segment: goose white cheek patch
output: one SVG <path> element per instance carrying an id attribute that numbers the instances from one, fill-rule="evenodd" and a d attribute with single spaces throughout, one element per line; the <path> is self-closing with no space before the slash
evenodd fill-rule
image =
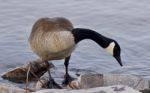
<path id="1" fill-rule="evenodd" d="M 110 54 L 113 55 L 113 51 L 115 46 L 115 43 L 113 42 L 111 42 L 107 48 L 104 49 Z"/>

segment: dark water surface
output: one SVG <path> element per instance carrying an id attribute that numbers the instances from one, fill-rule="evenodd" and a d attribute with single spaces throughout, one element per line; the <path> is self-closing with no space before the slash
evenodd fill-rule
<path id="1" fill-rule="evenodd" d="M 16 66 L 20 66 L 32 60 L 34 60 L 38 57 L 34 54 L 33 54 L 28 45 L 28 38 L 33 24 L 38 18 L 45 17 L 49 17 L 62 16 L 67 18 L 71 20 L 75 27 L 80 27 L 89 28 L 95 30 L 100 33 L 106 36 L 113 38 L 117 40 L 121 46 L 122 50 L 122 60 L 125 67 L 120 67 L 116 60 L 108 54 L 94 42 L 89 40 L 82 41 L 72 55 L 69 68 L 73 74 L 78 70 L 82 72 L 107 73 L 112 73 L 131 74 L 140 75 L 147 79 L 150 79 L 150 1 L 148 0 L 143 1 L 139 0 L 79 0 L 0 0 L 0 74 L 7 71 L 9 69 L 15 68 Z M 64 72 L 63 64 L 63 60 L 58 61 L 53 61 L 57 68 Z M 8 82 L 1 79 L 0 77 L 0 82 Z"/>

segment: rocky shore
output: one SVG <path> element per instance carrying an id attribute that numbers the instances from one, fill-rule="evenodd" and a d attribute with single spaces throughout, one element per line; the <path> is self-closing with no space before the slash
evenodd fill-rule
<path id="1" fill-rule="evenodd" d="M 47 86 L 48 80 L 48 76 L 45 72 L 47 67 L 52 68 L 53 66 L 51 63 L 49 67 L 47 64 L 42 64 L 44 63 L 39 61 L 35 61 L 32 63 L 33 68 L 31 68 L 31 72 L 29 72 L 29 83 L 33 81 L 34 81 L 34 85 L 33 83 L 32 86 L 28 87 L 30 89 L 26 90 L 10 84 L 0 84 L 0 93 L 150 93 L 150 81 L 146 80 L 139 76 L 131 75 L 112 74 L 80 74 L 75 80 L 71 82 L 66 86 L 59 85 L 64 89 L 48 89 L 44 86 Z M 31 65 L 26 65 L 28 66 L 23 66 L 7 72 L 2 76 L 3 78 L 17 83 L 20 82 L 25 83 L 26 79 L 26 73 L 28 70 L 27 68 Z M 36 76 L 32 74 L 35 73 L 36 75 Z M 33 65 L 37 65 L 35 66 L 33 66 Z M 41 79 L 36 79 L 39 78 Z"/>

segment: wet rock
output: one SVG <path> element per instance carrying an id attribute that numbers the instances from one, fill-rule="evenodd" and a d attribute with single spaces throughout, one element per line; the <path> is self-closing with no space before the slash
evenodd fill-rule
<path id="1" fill-rule="evenodd" d="M 140 90 L 140 92 L 145 93 L 150 93 L 150 90 L 146 89 L 142 90 Z"/>
<path id="2" fill-rule="evenodd" d="M 85 89 L 76 90 L 62 89 L 49 89 L 41 90 L 34 92 L 27 92 L 28 93 L 141 93 L 129 87 L 122 85 L 112 85 L 114 86 L 102 87 L 93 88 Z M 22 89 L 12 86 L 6 86 L 0 85 L 0 93 L 26 93 L 26 92 L 26 90 Z"/>
<path id="3" fill-rule="evenodd" d="M 100 74 L 96 74 L 92 75 L 88 74 L 87 75 L 83 75 L 79 76 L 77 80 L 72 81 L 68 86 L 68 88 L 75 89 L 84 89 L 82 88 L 86 89 L 96 87 L 100 87 L 114 85 L 125 85 L 137 90 L 141 90 L 148 89 L 150 88 L 150 84 L 148 80 L 145 80 L 139 76 L 130 75 L 126 75 L 110 74 L 103 74 L 105 75 Z"/>
<path id="4" fill-rule="evenodd" d="M 20 67 L 18 67 L 10 71 L 9 71 L 2 75 L 2 78 L 9 80 L 13 82 L 20 83 L 24 83 L 26 82 L 27 74 L 27 72 L 30 65 L 31 67 L 29 74 L 29 81 L 35 81 L 39 78 L 46 72 L 47 72 L 47 69 L 50 68 L 54 67 L 54 66 L 51 62 L 50 64 L 48 63 L 43 62 L 40 60 L 35 60 L 37 61 L 33 61 L 31 62 L 27 65 Z"/>
<path id="5" fill-rule="evenodd" d="M 48 81 L 47 79 L 43 79 L 47 77 L 45 77 L 41 78 L 40 83 L 38 80 L 38 83 L 36 85 L 36 92 L 28 92 L 31 93 L 150 93 L 149 86 L 149 81 L 145 80 L 139 76 L 128 75 L 124 75 L 108 74 L 83 74 L 85 75 L 80 75 L 77 79 L 71 82 L 70 83 L 67 87 L 62 87 L 65 89 L 48 89 L 44 86 L 47 85 Z M 17 88 L 13 86 L 13 87 L 0 86 L 0 91 L 5 91 L 0 93 L 24 93 L 25 90 Z M 10 92 L 12 91 L 19 91 L 17 92 Z M 138 91 L 140 90 L 141 92 Z"/>
<path id="6" fill-rule="evenodd" d="M 36 91 L 41 90 L 45 88 L 45 89 L 49 87 L 47 86 L 49 81 L 47 80 L 41 80 L 37 82 L 36 85 L 35 89 Z"/>
<path id="7" fill-rule="evenodd" d="M 71 82 L 66 86 L 62 87 L 65 89 L 88 89 L 98 87 L 105 87 L 115 85 L 123 85 L 128 86 L 138 91 L 141 91 L 146 89 L 149 90 L 150 84 L 148 80 L 146 80 L 139 76 L 129 75 L 113 74 L 83 74 L 85 75 L 80 75 L 77 79 Z M 48 81 L 47 79 L 43 78 L 41 78 L 42 83 L 38 81 L 38 83 L 36 85 L 36 90 L 46 89 L 45 88 L 44 86 L 47 85 Z M 119 89 L 114 87 L 114 88 L 116 91 L 123 90 L 123 88 L 121 88 Z M 46 77 L 45 75 L 44 77 Z"/>
<path id="8" fill-rule="evenodd" d="M 81 75 L 77 78 L 78 79 L 73 81 L 66 87 L 73 89 L 84 89 L 98 87 L 105 85 L 104 84 L 103 74 L 83 74 L 85 75 Z"/>
<path id="9" fill-rule="evenodd" d="M 19 87 L 9 86 L 4 85 L 6 86 L 3 85 L 0 85 L 0 93 L 25 93 L 27 92 L 23 89 L 17 88 Z"/>
<path id="10" fill-rule="evenodd" d="M 32 93 L 142 93 L 140 92 L 139 92 L 127 86 L 121 85 L 112 85 L 114 86 L 101 87 L 93 88 L 85 89 L 75 90 L 61 89 L 62 90 L 54 89 L 50 89 L 42 90 L 35 92 Z"/>
<path id="11" fill-rule="evenodd" d="M 132 87 L 132 88 L 137 90 L 150 89 L 150 82 L 149 81 L 144 79 L 140 76 L 132 75 L 125 75 L 111 74 L 108 74 L 104 75 L 104 86 L 112 85 L 117 84 L 128 85 L 126 86 Z"/>
<path id="12" fill-rule="evenodd" d="M 55 67 L 51 64 L 45 63 L 39 60 L 35 61 L 34 61 L 27 65 L 22 67 L 16 68 L 15 69 L 4 74 L 2 77 L 6 79 L 10 80 L 14 82 L 23 82 L 23 84 L 26 80 L 26 76 L 29 65 L 32 64 L 31 70 L 29 74 L 29 81 L 36 81 L 38 77 L 39 78 L 41 79 L 36 83 L 36 87 L 34 82 L 34 84 L 30 88 L 30 84 L 27 88 L 37 92 L 31 92 L 34 93 L 85 93 L 83 92 L 88 93 L 140 93 L 139 90 L 142 93 L 150 93 L 150 82 L 147 80 L 145 80 L 139 76 L 130 75 L 112 74 L 87 74 L 79 75 L 74 81 L 70 82 L 67 86 L 63 86 L 64 89 L 47 89 L 48 85 L 48 80 L 47 69 L 50 68 Z M 25 91 L 24 89 L 20 89 L 13 86 L 13 87 L 2 86 L 0 85 L 0 93 L 24 93 Z M 56 76 L 60 76 L 60 74 L 58 75 L 54 76 L 54 80 L 56 80 L 57 82 Z M 55 75 L 55 71 L 51 70 L 52 75 L 52 77 L 54 73 Z M 34 76 L 32 72 L 34 72 L 34 75 L 35 73 L 37 77 Z M 62 86 L 61 83 L 60 86 Z M 10 91 L 14 91 L 14 92 L 12 92 Z M 17 92 L 15 92 L 15 91 L 19 91 Z M 78 90 L 75 90 L 76 89 Z"/>
<path id="13" fill-rule="evenodd" d="M 47 89 L 49 86 L 48 87 L 49 83 L 49 77 L 48 73 L 46 73 L 42 76 L 41 76 L 40 80 L 37 81 L 35 88 L 36 92 L 38 90 Z M 54 72 L 52 68 L 51 71 L 51 75 L 56 77 L 53 77 L 53 78 L 60 87 L 53 85 L 56 86 L 52 88 L 56 89 L 60 89 L 61 86 L 64 90 L 66 87 L 67 86 L 62 86 L 62 84 L 60 81 L 58 84 L 57 80 L 60 80 L 56 78 L 59 78 L 54 75 L 56 75 L 55 70 Z"/>

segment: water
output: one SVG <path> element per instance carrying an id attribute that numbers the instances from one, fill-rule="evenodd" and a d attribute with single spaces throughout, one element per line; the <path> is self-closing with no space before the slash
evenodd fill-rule
<path id="1" fill-rule="evenodd" d="M 122 49 L 122 60 L 125 67 L 120 67 L 114 58 L 109 55 L 93 41 L 87 40 L 80 42 L 77 48 L 73 53 L 70 62 L 69 68 L 71 73 L 73 74 L 77 71 L 85 72 L 102 73 L 112 73 L 129 74 L 140 75 L 147 79 L 150 79 L 150 45 L 149 41 L 150 39 L 150 7 L 150 0 L 145 1 L 137 0 L 83 0 L 85 1 L 77 0 L 45 0 L 0 0 L 0 61 L 0 74 L 1 74 L 17 66 L 20 66 L 32 60 L 34 60 L 38 57 L 34 54 L 33 54 L 28 45 L 28 38 L 31 31 L 32 26 L 37 19 L 43 17 L 49 17 L 62 16 L 67 18 L 71 20 L 75 27 L 89 28 L 94 30 L 106 36 L 116 39 L 119 43 Z M 53 61 L 57 68 L 58 69 L 64 72 L 63 63 L 64 59 L 59 61 Z M 0 82 L 9 82 L 4 80 L 0 77 Z"/>

